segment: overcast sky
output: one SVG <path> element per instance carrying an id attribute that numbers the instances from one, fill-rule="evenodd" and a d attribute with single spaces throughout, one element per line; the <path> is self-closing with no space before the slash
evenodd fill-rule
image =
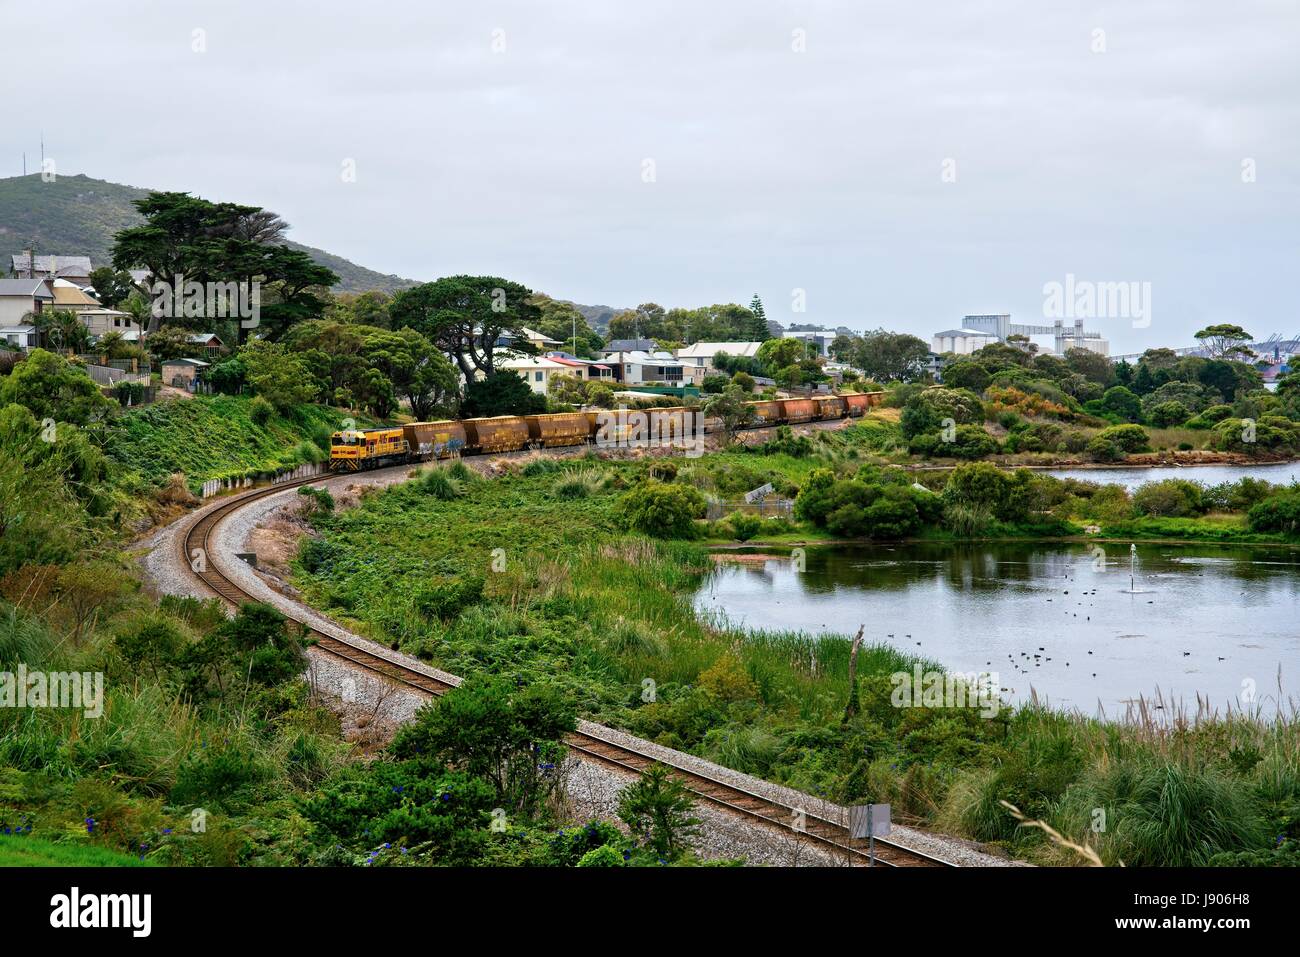
<path id="1" fill-rule="evenodd" d="M 1209 321 L 1237 321 L 1256 334 L 1300 332 L 1295 306 L 1300 246 L 1300 20 L 1296 2 L 1012 2 L 559 2 L 252 0 L 62 0 L 54 24 L 31 4 L 0 0 L 6 120 L 0 127 L 0 174 L 18 174 L 24 149 L 34 170 L 40 130 L 60 172 L 263 205 L 289 219 L 292 237 L 379 270 L 425 280 L 460 272 L 503 275 L 555 296 L 592 304 L 689 306 L 762 297 L 772 319 L 931 333 L 959 325 L 964 313 L 1011 312 L 1015 321 L 1042 322 L 1046 282 L 1150 282 L 1150 326 L 1119 316 L 1088 321 L 1121 352 L 1185 343 Z M 802 289 L 807 312 L 792 311 Z"/>

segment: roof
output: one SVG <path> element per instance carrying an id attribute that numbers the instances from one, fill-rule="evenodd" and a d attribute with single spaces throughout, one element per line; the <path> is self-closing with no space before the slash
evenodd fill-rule
<path id="1" fill-rule="evenodd" d="M 11 255 L 13 271 L 27 271 L 30 267 L 33 271 L 47 273 L 62 273 L 70 275 L 88 276 L 92 270 L 91 259 L 87 256 L 69 256 L 41 255 L 31 256 L 25 253 Z"/>
<path id="2" fill-rule="evenodd" d="M 198 344 L 207 343 L 214 339 L 219 343 L 223 341 L 214 333 L 197 333 L 189 335 L 188 342 Z"/>
<path id="3" fill-rule="evenodd" d="M 46 280 L 40 279 L 0 279 L 0 296 L 37 298 L 44 299 L 53 299 L 53 295 Z"/>
<path id="4" fill-rule="evenodd" d="M 99 302 L 81 290 L 79 286 L 62 279 L 56 279 L 53 284 L 54 306 L 100 306 Z"/>
<path id="5" fill-rule="evenodd" d="M 615 354 L 610 357 L 616 361 L 644 365 L 673 366 L 683 366 L 681 362 L 667 353 L 651 354 L 642 350 L 633 350 Z"/>
<path id="6" fill-rule="evenodd" d="M 201 360 L 189 358 L 174 358 L 161 361 L 161 366 L 165 367 L 169 365 L 182 365 L 198 367 L 208 367 L 209 363 Z"/>
<path id="7" fill-rule="evenodd" d="M 496 359 L 495 363 L 496 367 L 511 369 L 531 368 L 536 369 L 564 370 L 571 367 L 546 357 L 530 356 L 523 356 L 509 357 L 501 356 Z"/>
<path id="8" fill-rule="evenodd" d="M 676 354 L 678 358 L 688 358 L 711 357 L 723 352 L 733 356 L 753 357 L 762 343 L 758 342 L 698 342 L 678 350 Z"/>
<path id="9" fill-rule="evenodd" d="M 655 348 L 655 341 L 648 339 L 615 339 L 606 344 L 601 352 L 621 352 L 648 351 Z"/>
<path id="10" fill-rule="evenodd" d="M 995 333 L 986 331 L 966 329 L 955 329 L 933 333 L 937 337 L 968 337 L 999 338 Z"/>
<path id="11" fill-rule="evenodd" d="M 520 327 L 523 333 L 525 338 L 531 341 L 538 341 L 549 344 L 563 344 L 556 340 L 527 327 Z"/>
<path id="12" fill-rule="evenodd" d="M 588 367 L 607 370 L 611 367 L 592 361 L 578 359 L 560 355 L 551 354 L 544 357 L 550 360 L 571 367 Z"/>

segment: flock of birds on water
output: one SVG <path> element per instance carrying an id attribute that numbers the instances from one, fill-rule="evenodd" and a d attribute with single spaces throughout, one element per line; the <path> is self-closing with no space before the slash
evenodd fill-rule
<path id="1" fill-rule="evenodd" d="M 1053 658 L 1045 655 L 1046 650 L 1045 646 L 1038 646 L 1037 652 L 1027 651 L 1019 652 L 1019 661 L 1016 655 L 1008 653 L 1007 657 L 1013 668 L 1014 672 L 1027 675 L 1032 673 L 1030 667 L 1039 668 L 1046 662 L 1052 662 Z M 1085 590 L 1080 593 L 1083 597 L 1096 596 L 1098 592 L 1095 586 L 1091 591 Z M 1016 689 L 1001 686 L 1000 692 L 1014 694 Z M 1066 610 L 1065 614 L 1077 618 L 1079 613 Z M 1181 655 L 1186 658 L 1191 656 L 1192 652 L 1184 650 Z M 1129 594 L 1141 594 L 1142 592 L 1134 587 Z M 896 633 L 888 633 L 887 638 L 896 640 Z M 903 637 L 907 639 L 913 639 L 913 635 L 907 632 Z M 1070 596 L 1070 590 L 1064 589 L 1063 596 Z M 1083 607 L 1083 601 L 1076 601 L 1077 607 Z M 1092 616 L 1085 614 L 1085 621 L 1090 621 Z M 1225 656 L 1217 656 L 1220 662 L 1226 660 Z M 1045 602 L 1052 603 L 1053 597 L 1047 597 Z M 914 643 L 919 648 L 923 644 L 919 640 Z M 992 660 L 987 660 L 986 666 L 992 667 Z M 1065 667 L 1071 667 L 1070 661 L 1064 661 Z M 1146 604 L 1154 604 L 1154 599 L 1148 599 Z M 1087 655 L 1092 656 L 1095 652 L 1087 650 Z M 1163 705 L 1155 704 L 1156 709 L 1162 709 Z M 1096 678 L 1098 673 L 1092 672 L 1091 677 Z M 822 627 L 827 627 L 827 623 L 822 623 Z M 1093 607 L 1091 601 L 1087 607 Z"/>

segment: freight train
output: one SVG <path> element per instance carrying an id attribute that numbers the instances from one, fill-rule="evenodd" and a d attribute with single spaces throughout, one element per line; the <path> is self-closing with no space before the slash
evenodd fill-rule
<path id="1" fill-rule="evenodd" d="M 635 410 L 626 409 L 417 422 L 395 427 L 335 432 L 331 439 L 330 470 L 348 472 L 468 455 L 594 444 L 604 447 L 636 444 L 651 437 L 668 442 L 678 442 L 722 430 L 720 420 L 704 416 L 698 408 L 672 407 Z M 882 400 L 884 393 L 874 392 L 803 398 L 764 400 L 750 403 L 755 412 L 751 428 L 862 416 Z"/>

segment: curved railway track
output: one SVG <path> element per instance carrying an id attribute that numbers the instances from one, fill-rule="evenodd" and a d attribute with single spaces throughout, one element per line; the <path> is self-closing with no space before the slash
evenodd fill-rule
<path id="1" fill-rule="evenodd" d="M 861 866 L 869 863 L 867 840 L 850 838 L 846 823 L 753 792 L 621 742 L 607 739 L 591 726 L 567 736 L 566 745 L 582 759 L 636 775 L 655 762 L 667 764 L 679 780 L 699 800 L 840 855 L 850 865 Z M 324 481 L 336 476 L 326 475 L 259 488 L 232 496 L 194 521 L 181 538 L 181 560 L 209 590 L 236 608 L 241 602 L 258 600 L 221 571 L 212 560 L 212 537 L 218 525 L 233 513 L 255 501 L 297 487 Z M 434 697 L 456 686 L 320 631 L 300 619 L 295 619 L 316 648 L 393 682 Z M 954 867 L 950 862 L 888 840 L 875 839 L 875 864 L 888 867 Z"/>

